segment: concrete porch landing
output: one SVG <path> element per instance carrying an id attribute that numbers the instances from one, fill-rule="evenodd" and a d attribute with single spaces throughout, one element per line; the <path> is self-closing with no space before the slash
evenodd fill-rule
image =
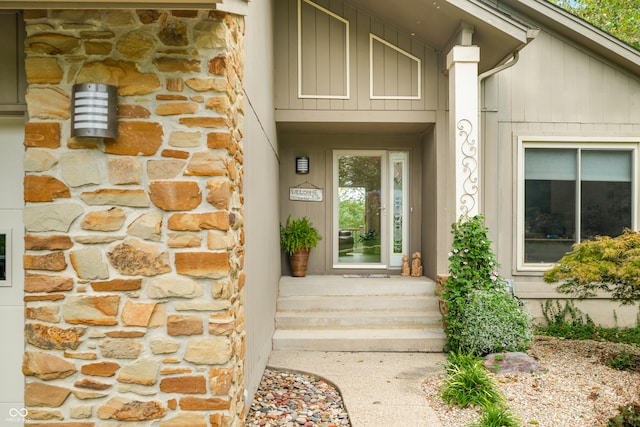
<path id="1" fill-rule="evenodd" d="M 283 276 L 280 281 L 273 346 L 273 351 L 321 351 L 412 352 L 441 352 L 446 341 L 442 327 L 437 298 L 434 293 L 434 282 L 426 278 L 392 276 L 387 278 L 355 278 L 332 275 L 328 276 L 309 276 L 302 278 Z"/>

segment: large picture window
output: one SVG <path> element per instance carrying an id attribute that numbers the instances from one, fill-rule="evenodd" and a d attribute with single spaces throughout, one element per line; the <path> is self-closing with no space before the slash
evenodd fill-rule
<path id="1" fill-rule="evenodd" d="M 616 236 L 621 234 L 625 228 L 634 228 L 634 161 L 636 148 L 635 144 L 608 146 L 589 144 L 537 144 L 522 144 L 521 163 L 523 167 L 521 185 L 519 235 L 522 239 L 519 248 L 520 267 L 547 266 L 558 261 L 575 243 L 599 236 Z"/>

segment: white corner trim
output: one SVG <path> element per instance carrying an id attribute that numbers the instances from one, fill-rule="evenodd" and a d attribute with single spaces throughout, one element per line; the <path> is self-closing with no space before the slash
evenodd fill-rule
<path id="1" fill-rule="evenodd" d="M 417 57 L 370 32 L 369 37 L 369 53 L 370 95 L 369 94 L 370 99 L 383 100 L 420 100 L 422 91 L 422 60 Z M 373 82 L 374 78 L 373 53 L 373 46 L 376 41 L 392 49 L 416 62 L 417 66 L 417 95 L 399 96 L 395 95 L 393 96 L 375 95 L 374 92 Z"/>
<path id="2" fill-rule="evenodd" d="M 350 97 L 350 32 L 349 21 L 325 8 L 309 0 L 297 0 L 297 53 L 298 57 L 297 64 L 298 98 L 307 99 L 349 99 Z M 301 19 L 302 1 L 341 22 L 345 25 L 345 60 L 346 70 L 345 68 L 346 93 L 342 95 L 304 94 L 302 88 L 302 24 Z"/>

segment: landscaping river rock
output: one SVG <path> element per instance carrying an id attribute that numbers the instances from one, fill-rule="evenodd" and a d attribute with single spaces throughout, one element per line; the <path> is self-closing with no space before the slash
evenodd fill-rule
<path id="1" fill-rule="evenodd" d="M 311 375 L 267 368 L 264 373 L 247 418 L 246 425 L 250 427 L 257 426 L 274 427 L 278 426 L 291 427 L 327 427 L 350 426 L 349 417 L 340 394 L 336 388 L 322 379 Z"/>

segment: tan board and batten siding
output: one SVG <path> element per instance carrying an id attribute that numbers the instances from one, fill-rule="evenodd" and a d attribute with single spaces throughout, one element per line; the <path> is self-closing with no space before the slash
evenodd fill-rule
<path id="1" fill-rule="evenodd" d="M 320 1 L 316 3 L 349 22 L 349 67 L 345 62 L 346 25 L 340 20 L 301 0 L 302 10 L 301 17 L 302 85 L 303 93 L 337 96 L 346 94 L 349 84 L 349 99 L 317 99 L 298 96 L 298 12 L 298 0 L 288 0 L 276 3 L 276 16 L 281 28 L 286 26 L 286 30 L 276 31 L 276 63 L 279 71 L 276 75 L 276 109 L 281 110 L 391 111 L 433 111 L 437 109 L 437 53 L 426 45 L 408 35 L 404 34 L 345 3 L 335 2 Z M 422 68 L 420 98 L 415 100 L 383 100 L 370 98 L 370 33 L 420 59 Z M 374 94 L 403 96 L 417 91 L 417 76 L 412 68 L 414 64 L 408 57 L 374 40 Z M 346 115 L 341 121 L 348 121 L 350 116 Z"/>
<path id="2" fill-rule="evenodd" d="M 557 35 L 542 31 L 521 53 L 519 62 L 513 67 L 498 74 L 486 82 L 484 87 L 483 110 L 485 116 L 482 143 L 484 193 L 483 202 L 491 237 L 505 274 L 513 274 L 518 294 L 529 301 L 529 305 L 535 313 L 540 313 L 540 301 L 559 296 L 552 286 L 543 282 L 540 273 L 524 273 L 516 269 L 517 165 L 518 138 L 544 137 L 559 140 L 616 142 L 616 139 L 640 142 L 640 78 Z M 598 322 L 611 323 L 614 309 L 622 323 L 631 324 L 635 322 L 637 308 L 620 306 L 605 299 L 592 299 L 578 304 Z"/>
<path id="3" fill-rule="evenodd" d="M 340 1 L 317 1 L 315 7 L 302 0 L 289 0 L 276 3 L 275 61 L 276 65 L 276 118 L 280 125 L 294 122 L 301 126 L 281 126 L 278 139 L 281 164 L 280 175 L 280 200 L 281 220 L 286 220 L 287 216 L 308 216 L 324 237 L 309 262 L 309 274 L 326 274 L 332 272 L 332 175 L 333 149 L 385 149 L 410 151 L 411 208 L 410 250 L 419 250 L 424 244 L 420 237 L 426 233 L 422 228 L 423 180 L 423 148 L 426 138 L 431 137 L 438 107 L 438 87 L 445 81 L 438 69 L 438 53 L 422 42 L 387 25 L 364 12 Z M 302 203 L 289 201 L 289 187 L 309 184 L 323 188 L 323 202 Z M 295 175 L 292 165 L 296 155 L 307 154 L 311 160 L 310 175 Z M 425 191 L 436 196 L 435 181 L 431 181 Z M 397 99 L 371 99 L 377 97 L 385 97 Z M 301 4 L 300 22 L 297 10 Z M 348 42 L 348 64 L 345 60 Z M 298 45 L 299 21 L 301 38 Z M 324 125 L 314 126 L 318 121 Z M 298 73 L 299 63 L 302 71 Z"/>

